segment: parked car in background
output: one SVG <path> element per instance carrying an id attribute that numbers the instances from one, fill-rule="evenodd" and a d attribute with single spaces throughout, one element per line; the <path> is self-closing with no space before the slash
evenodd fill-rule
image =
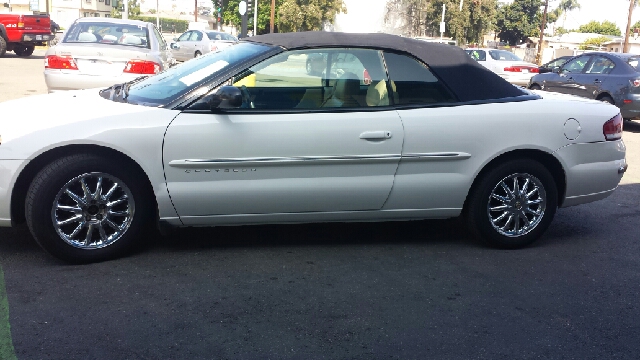
<path id="1" fill-rule="evenodd" d="M 560 67 L 570 59 L 574 56 L 563 56 L 552 60 L 542 65 L 538 68 L 538 73 L 545 73 L 557 71 Z"/>
<path id="2" fill-rule="evenodd" d="M 4 56 L 7 51 L 13 51 L 17 56 L 24 57 L 31 56 L 36 46 L 43 46 L 54 37 L 51 33 L 51 25 L 49 15 L 31 15 L 7 13 L 0 13 L 0 57 Z"/>
<path id="3" fill-rule="evenodd" d="M 45 65 L 44 76 L 49 92 L 62 90 L 83 89 L 103 87 L 132 80 L 143 75 L 154 75 L 168 68 L 175 62 L 167 44 L 160 33 L 152 23 L 135 20 L 126 20 L 110 18 L 96 18 L 89 17 L 76 20 L 65 33 L 63 39 L 56 46 L 49 48 L 45 55 Z"/>
<path id="4" fill-rule="evenodd" d="M 537 75 L 531 78 L 528 89 L 537 89 L 574 95 L 603 101 L 619 107 L 623 118 L 630 120 L 640 119 L 640 56 L 626 53 L 592 52 L 573 57 L 565 63 L 556 71 Z"/>
<path id="5" fill-rule="evenodd" d="M 189 30 L 173 40 L 175 41 L 170 44 L 171 50 L 175 59 L 181 61 L 185 61 L 203 55 L 207 53 L 216 51 L 232 45 L 238 41 L 238 39 L 232 35 L 222 32 L 206 30 Z"/>
<path id="6" fill-rule="evenodd" d="M 484 48 L 469 48 L 464 51 L 475 60 L 482 65 L 500 76 L 509 82 L 516 85 L 525 86 L 528 84 L 531 77 L 538 72 L 538 65 L 528 62 L 526 62 L 511 52 L 507 50 Z"/>
<path id="7" fill-rule="evenodd" d="M 353 34 L 319 31 L 311 37 L 304 33 L 277 33 L 251 37 L 225 49 L 189 61 L 157 75 L 105 88 L 52 95 L 38 95 L 0 103 L 0 115 L 27 108 L 18 121 L 12 116 L 1 117 L 2 141 L 0 152 L 0 227 L 26 222 L 38 243 L 53 255 L 70 262 L 102 261 L 122 255 L 150 236 L 144 234 L 154 226 L 209 226 L 280 223 L 375 221 L 460 217 L 490 246 L 513 249 L 529 245 L 544 234 L 558 209 L 602 199 L 614 193 L 627 167 L 619 110 L 611 105 L 587 99 L 517 88 L 472 60 L 460 49 L 386 34 Z M 306 54 L 321 54 L 326 68 L 341 69 L 325 78 L 306 74 Z M 330 62 L 332 58 L 350 58 L 368 71 L 371 80 L 365 83 L 350 62 Z"/>

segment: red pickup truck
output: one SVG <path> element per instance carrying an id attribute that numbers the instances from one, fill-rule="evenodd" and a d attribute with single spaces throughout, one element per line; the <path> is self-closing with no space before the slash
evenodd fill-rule
<path id="1" fill-rule="evenodd" d="M 4 55 L 7 51 L 12 51 L 17 55 L 23 57 L 30 56 L 33 52 L 36 45 L 45 45 L 46 41 L 52 40 L 54 36 L 51 33 L 51 27 L 49 15 L 32 15 L 5 13 L 0 13 L 0 57 Z"/>

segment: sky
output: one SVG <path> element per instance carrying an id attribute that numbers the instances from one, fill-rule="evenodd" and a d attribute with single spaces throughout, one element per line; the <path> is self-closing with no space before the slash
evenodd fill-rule
<path id="1" fill-rule="evenodd" d="M 601 21 L 608 20 L 617 24 L 623 34 L 625 32 L 629 4 L 629 0 L 579 0 L 582 9 L 575 10 L 568 13 L 564 27 L 568 29 L 576 29 L 581 25 L 593 20 Z M 379 31 L 383 20 L 386 0 L 344 0 L 348 10 L 348 14 L 341 14 L 337 16 L 337 24 L 339 25 L 336 31 L 355 32 L 374 32 Z M 640 6 L 633 11 L 632 24 L 640 19 Z M 550 0 L 550 9 L 554 9 L 560 0 Z M 562 26 L 562 16 L 556 26 Z M 510 0 L 501 0 L 505 2 L 510 2 Z"/>

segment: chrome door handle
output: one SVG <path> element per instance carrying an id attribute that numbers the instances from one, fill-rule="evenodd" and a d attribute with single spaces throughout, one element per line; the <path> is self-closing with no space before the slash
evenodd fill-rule
<path id="1" fill-rule="evenodd" d="M 599 84 L 603 82 L 597 79 L 595 80 L 594 81 L 595 84 Z"/>
<path id="2" fill-rule="evenodd" d="M 389 131 L 366 131 L 361 134 L 360 135 L 360 139 L 367 140 L 380 140 L 389 139 L 392 137 L 392 133 Z"/>

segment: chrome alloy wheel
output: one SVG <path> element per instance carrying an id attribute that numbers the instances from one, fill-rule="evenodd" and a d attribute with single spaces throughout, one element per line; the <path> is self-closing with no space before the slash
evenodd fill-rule
<path id="1" fill-rule="evenodd" d="M 517 173 L 504 178 L 495 186 L 490 195 L 487 207 L 487 211 L 491 224 L 496 231 L 502 235 L 509 237 L 517 237 L 525 235 L 534 229 L 540 222 L 544 215 L 547 201 L 546 194 L 544 187 L 539 179 L 529 174 L 521 173 Z"/>
<path id="2" fill-rule="evenodd" d="M 57 233 L 65 242 L 74 247 L 87 250 L 103 248 L 112 244 L 122 237 L 130 227 L 135 211 L 134 199 L 130 190 L 122 181 L 115 177 L 104 173 L 87 173 L 74 178 L 65 184 L 58 193 L 54 201 L 51 213 L 53 224 Z"/>

